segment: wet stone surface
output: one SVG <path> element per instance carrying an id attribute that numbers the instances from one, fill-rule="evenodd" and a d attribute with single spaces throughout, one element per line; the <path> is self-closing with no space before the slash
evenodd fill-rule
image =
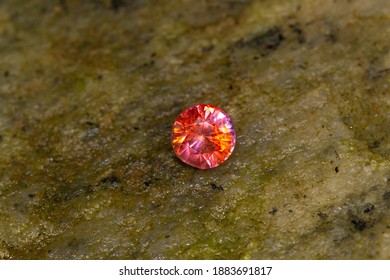
<path id="1" fill-rule="evenodd" d="M 390 259 L 390 253 L 390 31 L 390 2 L 386 0 L 324 1 L 295 0 L 185 1 L 139 1 L 13 0 L 0 3 L 0 259 L 360 259 Z M 215 104 L 231 115 L 237 135 L 236 150 L 226 162 L 212 170 L 198 170 L 186 165 L 176 158 L 170 144 L 171 129 L 176 116 L 187 107 L 201 103 Z"/>

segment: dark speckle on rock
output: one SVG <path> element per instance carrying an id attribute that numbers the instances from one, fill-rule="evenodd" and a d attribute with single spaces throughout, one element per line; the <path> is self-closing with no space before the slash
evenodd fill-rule
<path id="1" fill-rule="evenodd" d="M 282 31 L 280 27 L 275 27 L 268 30 L 264 33 L 258 34 L 247 40 L 242 39 L 237 42 L 236 43 L 236 47 L 240 48 L 244 48 L 248 47 L 258 49 L 262 55 L 266 55 L 271 52 L 276 50 L 280 45 L 283 41 L 285 39 L 282 33 Z"/>
<path id="2" fill-rule="evenodd" d="M 214 45 L 208 45 L 210 46 L 202 47 L 201 51 L 203 52 L 201 53 L 207 53 L 213 50 L 214 49 Z"/>
<path id="3" fill-rule="evenodd" d="M 339 167 L 337 165 L 334 169 L 337 174 L 339 171 Z"/>
<path id="4" fill-rule="evenodd" d="M 277 213 L 278 209 L 275 207 L 271 208 L 271 210 L 269 212 L 269 214 L 274 215 Z"/>
<path id="5" fill-rule="evenodd" d="M 4 141 L 3 140 L 3 136 L 1 134 L 0 136 L 0 142 Z"/>
<path id="6" fill-rule="evenodd" d="M 383 199 L 387 201 L 390 201 L 390 191 L 388 191 L 383 194 Z"/>
<path id="7" fill-rule="evenodd" d="M 106 177 L 105 177 L 102 179 L 101 180 L 102 183 L 108 183 L 112 184 L 119 183 L 120 181 L 120 179 L 115 175 L 111 175 Z"/>
<path id="8" fill-rule="evenodd" d="M 123 0 L 111 0 L 111 5 L 112 9 L 114 9 L 116 11 L 122 6 L 123 2 Z"/>
<path id="9" fill-rule="evenodd" d="M 351 220 L 351 222 L 357 230 L 361 231 L 367 228 L 367 224 L 366 221 L 360 220 L 361 219 L 357 219 L 355 220 Z"/>
<path id="10" fill-rule="evenodd" d="M 151 209 L 157 209 L 161 207 L 162 205 L 158 203 L 152 203 L 151 207 L 153 208 Z"/>
<path id="11" fill-rule="evenodd" d="M 5 77 L 9 77 L 10 75 L 10 73 L 7 69 L 5 72 L 4 70 L 3 76 Z"/>
<path id="12" fill-rule="evenodd" d="M 337 41 L 337 37 L 335 33 L 333 32 L 332 32 L 328 34 L 327 33 L 326 37 L 328 41 L 332 43 L 336 43 Z"/>
<path id="13" fill-rule="evenodd" d="M 225 189 L 221 186 L 219 186 L 213 183 L 211 185 L 211 189 L 213 190 L 217 190 L 222 191 Z"/>
<path id="14" fill-rule="evenodd" d="M 321 218 L 326 218 L 327 216 L 328 215 L 324 213 L 321 211 L 317 211 L 317 216 Z"/>
<path id="15" fill-rule="evenodd" d="M 378 140 L 376 140 L 374 141 L 370 143 L 369 142 L 369 147 L 370 149 L 374 149 L 379 148 L 380 144 L 380 141 Z"/>
<path id="16" fill-rule="evenodd" d="M 90 121 L 86 121 L 85 124 L 86 124 L 90 127 L 97 128 L 101 126 L 97 123 Z"/>
<path id="17" fill-rule="evenodd" d="M 82 245 L 81 241 L 76 239 L 75 237 L 74 239 L 73 239 L 68 243 L 68 247 L 72 250 L 76 250 Z"/>
<path id="18" fill-rule="evenodd" d="M 369 203 L 368 204 L 364 206 L 363 213 L 368 214 L 372 212 L 375 208 L 375 206 L 373 204 Z"/>
<path id="19" fill-rule="evenodd" d="M 295 23 L 295 24 L 288 25 L 295 34 L 296 34 L 298 42 L 301 44 L 304 44 L 306 41 L 304 33 L 299 23 Z"/>

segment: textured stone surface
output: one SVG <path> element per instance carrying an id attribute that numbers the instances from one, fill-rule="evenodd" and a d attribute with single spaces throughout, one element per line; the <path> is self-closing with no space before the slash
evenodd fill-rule
<path id="1" fill-rule="evenodd" d="M 390 259 L 390 40 L 390 2 L 386 0 L 321 0 L 157 1 L 9 0 L 0 3 L 0 258 L 23 259 L 204 259 L 307 259 Z M 225 109 L 234 120 L 237 137 L 236 150 L 226 163 L 212 170 L 197 170 L 182 163 L 175 157 L 170 145 L 171 127 L 177 115 L 185 108 L 198 103 L 211 103 Z"/>

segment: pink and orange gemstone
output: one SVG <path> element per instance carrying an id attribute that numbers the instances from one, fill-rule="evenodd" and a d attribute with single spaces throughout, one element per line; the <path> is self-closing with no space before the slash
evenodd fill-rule
<path id="1" fill-rule="evenodd" d="M 207 104 L 200 104 L 188 108 L 179 115 L 173 125 L 171 142 L 174 151 L 181 161 L 199 169 L 208 169 L 216 167 L 225 161 L 232 153 L 234 149 L 236 140 L 236 136 L 231 119 L 226 113 L 219 108 L 215 106 Z"/>

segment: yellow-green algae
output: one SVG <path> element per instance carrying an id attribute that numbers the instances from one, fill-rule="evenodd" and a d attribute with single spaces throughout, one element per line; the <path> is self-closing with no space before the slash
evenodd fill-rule
<path id="1" fill-rule="evenodd" d="M 325 0 L 153 1 L 10 0 L 0 2 L 0 256 L 5 259 L 368 259 L 390 259 L 390 105 L 389 101 L 390 61 L 390 2 L 386 0 Z M 236 150 L 226 163 L 213 170 L 195 170 L 176 159 L 170 147 L 170 128 L 178 113 L 188 106 L 206 102 L 222 107 L 233 118 L 238 137 Z"/>

